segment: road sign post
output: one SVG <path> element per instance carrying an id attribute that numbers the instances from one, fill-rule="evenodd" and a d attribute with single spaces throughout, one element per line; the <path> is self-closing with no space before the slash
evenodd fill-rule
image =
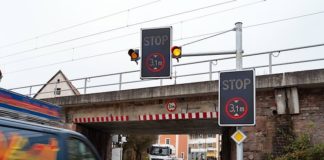
<path id="1" fill-rule="evenodd" d="M 242 71 L 243 67 L 242 60 L 242 55 L 243 51 L 242 46 L 242 22 L 237 22 L 235 27 L 236 35 L 236 72 L 221 72 L 219 75 L 219 95 L 218 122 L 220 126 L 232 126 L 237 128 L 237 133 L 242 133 L 235 137 L 234 138 L 242 137 L 243 132 L 240 131 L 242 126 L 255 126 L 255 77 L 254 70 L 248 70 Z M 243 160 L 243 140 L 239 143 L 237 143 L 236 148 L 236 156 L 237 160 Z"/>
<path id="2" fill-rule="evenodd" d="M 142 29 L 141 32 L 141 79 L 171 78 L 172 74 L 172 64 L 170 50 L 172 43 L 172 27 L 167 27 L 165 28 L 160 28 Z"/>
<path id="3" fill-rule="evenodd" d="M 236 68 L 238 71 L 243 69 L 242 52 L 243 51 L 242 46 L 242 23 L 240 22 L 238 22 L 234 25 L 236 25 L 236 57 Z M 243 160 L 243 143 L 241 143 L 236 145 L 237 149 L 237 160 Z M 237 131 L 239 131 L 241 128 L 242 127 L 237 127 Z"/>

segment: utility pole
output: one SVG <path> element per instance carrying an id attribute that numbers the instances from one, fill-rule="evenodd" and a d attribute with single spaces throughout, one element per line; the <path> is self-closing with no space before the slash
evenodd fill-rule
<path id="1" fill-rule="evenodd" d="M 236 40 L 236 69 L 237 71 L 241 71 L 243 69 L 242 58 L 242 51 L 243 53 L 242 46 L 242 22 L 237 22 L 236 24 L 235 22 Z M 243 160 L 243 142 L 238 144 L 236 144 L 236 156 L 237 160 Z M 240 130 L 241 130 L 242 127 L 238 127 L 235 129 Z"/>

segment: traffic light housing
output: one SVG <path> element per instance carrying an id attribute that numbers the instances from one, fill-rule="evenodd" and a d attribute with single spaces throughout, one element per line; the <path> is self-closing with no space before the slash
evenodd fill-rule
<path id="1" fill-rule="evenodd" d="M 137 49 L 130 49 L 128 52 L 129 56 L 131 57 L 131 61 L 136 61 L 134 62 L 139 63 L 137 61 L 140 59 L 139 54 L 139 50 Z"/>
<path id="2" fill-rule="evenodd" d="M 0 71 L 0 82 L 3 76 L 1 70 Z"/>
<path id="3" fill-rule="evenodd" d="M 180 57 L 181 59 L 182 54 L 182 48 L 179 46 L 174 46 L 171 48 L 172 58 L 176 58 L 177 60 L 178 62 Z"/>

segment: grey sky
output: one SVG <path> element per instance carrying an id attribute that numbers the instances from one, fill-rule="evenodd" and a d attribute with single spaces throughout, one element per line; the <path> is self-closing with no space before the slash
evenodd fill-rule
<path id="1" fill-rule="evenodd" d="M 156 0 L 120 0 L 116 1 L 94 0 L 30 0 L 26 1 L 16 0 L 0 0 L 0 17 L 1 21 L 0 38 L 0 46 L 4 46 L 19 41 L 32 38 L 28 41 L 7 47 L 0 47 L 0 68 L 4 74 L 0 87 L 9 88 L 44 83 L 60 69 L 71 79 L 77 78 L 139 69 L 139 65 L 129 61 L 127 53 L 128 48 L 139 47 L 140 41 L 139 28 L 146 28 L 172 25 L 174 34 L 174 45 L 180 45 L 201 38 L 183 39 L 192 36 L 226 30 L 234 27 L 234 23 L 238 21 L 243 22 L 243 27 L 306 14 L 324 11 L 324 0 L 238 0 L 234 1 L 228 0 L 161 0 L 143 7 L 127 11 L 87 24 L 60 32 L 37 38 L 37 36 L 80 23 L 148 3 Z M 320 43 L 324 42 L 323 30 L 324 26 L 324 12 L 311 16 L 243 29 L 243 48 L 246 54 L 258 52 Z M 235 36 L 233 32 L 184 47 L 182 52 L 186 53 L 231 50 L 235 48 Z M 273 62 L 280 62 L 293 59 L 300 60 L 309 58 L 320 57 L 324 47 L 299 51 L 294 54 L 281 54 L 279 59 Z M 206 6 L 226 2 L 225 4 L 204 9 L 198 11 L 136 25 L 137 23 Z M 115 28 L 121 28 L 94 36 L 38 49 L 43 46 L 109 30 Z M 244 66 L 250 66 L 267 61 L 265 57 L 261 56 L 257 59 L 245 59 Z M 81 45 L 116 37 L 128 34 L 132 35 L 83 47 Z M 210 59 L 211 57 L 181 58 L 180 63 L 195 61 L 202 59 Z M 232 63 L 217 64 L 219 68 L 233 67 L 236 65 Z M 123 52 L 119 52 L 97 56 L 96 55 L 120 50 L 126 50 Z M 188 70 L 180 70 L 176 72 L 187 72 Z M 78 59 L 89 56 L 95 56 L 90 58 Z M 200 17 L 210 14 L 210 16 Z M 21 51 L 32 50 L 27 52 Z M 54 65 L 44 66 L 48 64 Z"/>

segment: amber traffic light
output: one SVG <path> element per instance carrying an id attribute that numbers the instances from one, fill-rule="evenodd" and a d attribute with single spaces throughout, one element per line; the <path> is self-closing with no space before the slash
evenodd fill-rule
<path id="1" fill-rule="evenodd" d="M 178 58 L 181 58 L 182 52 L 182 48 L 179 46 L 174 46 L 171 48 L 172 58 L 176 58 L 178 61 Z"/>
<path id="2" fill-rule="evenodd" d="M 0 82 L 3 76 L 1 70 L 0 71 Z"/>
<path id="3" fill-rule="evenodd" d="M 136 62 L 140 59 L 139 54 L 139 50 L 137 49 L 130 49 L 128 52 L 129 56 L 131 57 L 131 61 L 135 61 Z"/>

